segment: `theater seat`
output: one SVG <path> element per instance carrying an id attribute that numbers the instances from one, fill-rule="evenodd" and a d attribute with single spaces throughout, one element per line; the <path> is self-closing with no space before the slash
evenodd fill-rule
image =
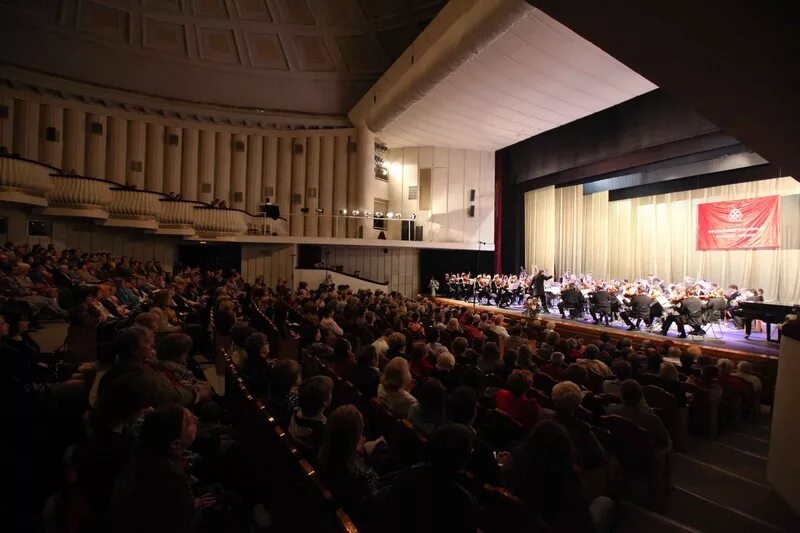
<path id="1" fill-rule="evenodd" d="M 643 395 L 648 405 L 655 409 L 657 414 L 669 432 L 676 450 L 681 451 L 685 450 L 688 436 L 688 407 L 678 407 L 677 401 L 674 395 L 655 385 L 646 385 L 642 387 Z"/>

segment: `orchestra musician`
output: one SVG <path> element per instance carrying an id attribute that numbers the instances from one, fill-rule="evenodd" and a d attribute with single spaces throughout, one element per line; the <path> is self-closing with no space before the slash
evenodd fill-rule
<path id="1" fill-rule="evenodd" d="M 576 286 L 574 283 L 570 283 L 567 288 L 561 294 L 561 302 L 558 303 L 558 308 L 562 318 L 567 318 L 565 314 L 565 310 L 570 310 L 571 318 L 579 318 L 583 316 L 583 308 L 585 301 L 583 294 Z"/>
<path id="2" fill-rule="evenodd" d="M 679 338 L 686 338 L 685 324 L 692 326 L 692 335 L 704 335 L 705 333 L 702 328 L 703 322 L 703 302 L 698 298 L 694 289 L 690 288 L 680 295 L 674 300 L 674 304 L 678 309 L 678 314 L 672 314 L 668 315 L 662 327 L 661 335 L 666 335 L 672 323 L 676 323 L 679 334 Z"/>
<path id="3" fill-rule="evenodd" d="M 628 300 L 629 310 L 620 312 L 620 317 L 628 326 L 629 331 L 638 330 L 642 320 L 649 327 L 652 320 L 651 315 L 651 297 L 645 293 L 645 288 L 641 286 L 636 289 L 636 294 Z M 637 321 L 634 324 L 633 320 Z"/>
<path id="4" fill-rule="evenodd" d="M 539 298 L 541 302 L 541 308 L 544 313 L 548 313 L 550 312 L 548 307 L 546 294 L 544 285 L 545 281 L 553 278 L 552 274 L 548 276 L 546 270 L 542 269 L 532 278 L 532 296 L 535 298 Z"/>
<path id="5" fill-rule="evenodd" d="M 595 324 L 599 324 L 601 319 L 602 319 L 606 326 L 610 325 L 611 319 L 611 303 L 614 298 L 608 290 L 606 286 L 601 285 L 589 296 L 590 306 L 590 313 Z"/>

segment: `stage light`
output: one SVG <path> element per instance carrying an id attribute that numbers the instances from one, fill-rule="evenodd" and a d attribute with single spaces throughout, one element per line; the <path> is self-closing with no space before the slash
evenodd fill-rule
<path id="1" fill-rule="evenodd" d="M 375 212 L 374 215 L 375 218 L 382 218 L 384 216 L 382 212 Z"/>
<path id="2" fill-rule="evenodd" d="M 315 210 L 317 214 L 322 214 L 324 213 L 324 209 L 318 208 L 315 209 Z"/>
<path id="3" fill-rule="evenodd" d="M 353 216 L 360 216 L 361 213 L 360 210 L 353 210 L 352 213 Z"/>
<path id="4" fill-rule="evenodd" d="M 303 214 L 307 214 L 309 213 L 309 209 L 310 208 L 304 207 L 300 209 L 300 212 Z"/>
<path id="5" fill-rule="evenodd" d="M 390 219 L 394 217 L 394 216 L 393 212 L 389 212 L 385 215 Z"/>
<path id="6" fill-rule="evenodd" d="M 342 215 L 346 216 L 348 213 L 349 212 L 345 209 L 340 209 L 339 212 L 340 215 Z"/>
<path id="7" fill-rule="evenodd" d="M 412 213 L 410 216 L 411 220 L 415 220 L 417 216 L 415 213 Z"/>
<path id="8" fill-rule="evenodd" d="M 366 210 L 363 214 L 363 216 L 369 218 L 367 217 L 371 217 L 371 212 L 367 211 Z"/>
<path id="9" fill-rule="evenodd" d="M 402 218 L 402 214 L 400 212 L 396 212 L 398 213 L 395 213 L 395 218 L 398 219 Z"/>

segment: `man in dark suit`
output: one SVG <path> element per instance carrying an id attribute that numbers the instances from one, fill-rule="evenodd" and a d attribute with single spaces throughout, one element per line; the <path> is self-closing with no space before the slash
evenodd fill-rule
<path id="1" fill-rule="evenodd" d="M 373 398 L 377 397 L 377 391 L 381 376 L 377 351 L 374 346 L 369 345 L 361 349 L 358 356 L 357 365 L 352 374 L 352 382 L 358 390 L 368 398 Z"/>
<path id="2" fill-rule="evenodd" d="M 562 318 L 566 318 L 565 311 L 567 309 L 574 309 L 574 318 L 579 318 L 583 316 L 583 307 L 585 300 L 583 294 L 574 284 L 570 284 L 568 288 L 562 294 L 562 299 L 558 306 L 558 308 L 561 314 Z"/>
<path id="3" fill-rule="evenodd" d="M 611 307 L 612 297 L 605 287 L 601 287 L 590 295 L 590 313 L 595 324 L 599 324 L 601 319 L 603 319 L 606 325 L 609 325 L 611 316 Z M 597 318 L 599 314 L 600 319 Z"/>
<path id="4" fill-rule="evenodd" d="M 552 279 L 553 275 L 546 275 L 546 270 L 541 270 L 533 277 L 532 284 L 532 294 L 534 298 L 539 298 L 542 305 L 542 311 L 546 313 L 550 312 L 548 308 L 544 284 L 546 280 Z"/>
<path id="5" fill-rule="evenodd" d="M 703 302 L 695 295 L 694 291 L 689 290 L 686 297 L 678 304 L 679 311 L 679 315 L 669 315 L 664 322 L 661 333 L 666 336 L 669 328 L 674 321 L 677 325 L 679 333 L 679 338 L 686 338 L 685 325 L 690 325 L 693 329 L 692 334 L 697 335 L 704 335 L 705 333 L 702 328 L 703 320 Z"/>
<path id="6" fill-rule="evenodd" d="M 638 330 L 642 320 L 649 326 L 651 321 L 651 315 L 650 310 L 651 300 L 649 296 L 644 293 L 644 289 L 640 287 L 637 291 L 637 294 L 630 299 L 630 310 L 620 312 L 620 316 L 625 323 L 629 326 L 628 330 Z M 632 322 L 636 319 L 636 323 Z"/>

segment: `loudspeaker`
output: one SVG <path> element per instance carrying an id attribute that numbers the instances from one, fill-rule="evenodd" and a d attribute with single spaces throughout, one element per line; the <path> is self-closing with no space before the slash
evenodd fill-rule
<path id="1" fill-rule="evenodd" d="M 234 152 L 240 153 L 245 151 L 245 143 L 242 141 L 234 141 L 233 144 L 233 148 Z"/>
<path id="2" fill-rule="evenodd" d="M 408 220 L 404 220 L 400 223 L 402 224 L 401 235 L 401 239 L 407 241 L 412 240 L 415 235 L 415 222 Z"/>
<path id="3" fill-rule="evenodd" d="M 168 145 L 172 146 L 176 146 L 179 144 L 180 140 L 179 136 L 176 134 L 168 134 L 165 139 L 165 143 Z"/>
<path id="4" fill-rule="evenodd" d="M 474 202 L 476 193 L 475 189 L 470 189 L 469 200 L 469 201 Z"/>
<path id="5" fill-rule="evenodd" d="M 58 140 L 59 135 L 58 130 L 54 127 L 50 127 L 46 128 L 45 133 L 45 140 L 52 142 L 57 142 Z"/>
<path id="6" fill-rule="evenodd" d="M 103 124 L 99 122 L 93 122 L 90 122 L 89 129 L 90 129 L 90 133 L 98 135 L 103 133 Z"/>
<path id="7" fill-rule="evenodd" d="M 294 146 L 294 153 L 299 155 L 304 153 L 304 145 L 299 143 L 295 143 L 293 146 Z"/>
<path id="8" fill-rule="evenodd" d="M 267 204 L 262 207 L 262 212 L 269 218 L 276 220 L 280 218 L 280 209 L 278 205 L 271 204 Z"/>
<path id="9" fill-rule="evenodd" d="M 474 205 L 470 205 L 467 212 L 469 218 L 470 217 L 474 217 L 475 215 L 475 207 Z"/>

